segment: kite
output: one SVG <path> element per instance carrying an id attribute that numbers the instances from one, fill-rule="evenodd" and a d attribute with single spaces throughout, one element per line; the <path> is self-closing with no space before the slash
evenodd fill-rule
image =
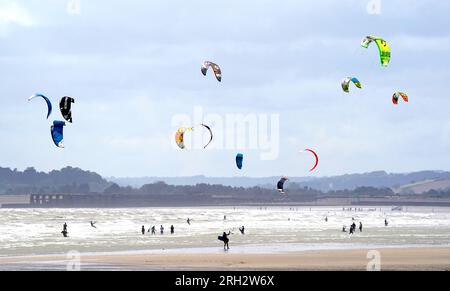
<path id="1" fill-rule="evenodd" d="M 356 87 L 361 89 L 362 88 L 361 84 L 357 78 L 353 77 L 353 78 L 348 77 L 344 79 L 343 79 L 342 83 L 341 83 L 343 91 L 347 93 L 349 93 L 349 90 L 350 82 L 353 82 Z"/>
<path id="2" fill-rule="evenodd" d="M 72 113 L 71 109 L 72 103 L 75 103 L 75 101 L 72 97 L 64 96 L 61 100 L 59 106 L 60 104 L 60 109 L 61 113 L 65 120 L 71 123 L 72 123 Z"/>
<path id="3" fill-rule="evenodd" d="M 315 162 L 314 166 L 310 169 L 310 172 L 314 171 L 317 167 L 319 162 L 319 159 L 317 153 L 313 150 L 309 149 L 305 149 L 305 151 L 307 151 L 313 154 L 315 158 Z"/>
<path id="4" fill-rule="evenodd" d="M 220 83 L 222 79 L 221 69 L 218 65 L 214 63 L 209 61 L 206 61 L 202 64 L 201 71 L 204 76 L 206 76 L 207 72 L 210 67 L 212 67 L 214 74 L 216 78 Z"/>
<path id="5" fill-rule="evenodd" d="M 51 127 L 51 134 L 53 141 L 57 147 L 62 148 L 64 148 L 63 133 L 63 127 L 65 126 L 65 122 L 63 121 L 54 121 L 52 126 Z"/>
<path id="6" fill-rule="evenodd" d="M 186 147 L 184 143 L 184 134 L 188 131 L 194 131 L 194 127 L 186 128 L 188 127 L 180 127 L 175 134 L 175 141 L 179 148 L 183 149 L 187 148 Z M 209 126 L 205 124 L 200 124 L 200 126 L 201 126 L 208 130 L 209 134 L 210 134 L 210 138 L 207 144 L 202 147 L 205 149 L 210 145 L 213 140 L 214 136 L 210 126 Z"/>
<path id="7" fill-rule="evenodd" d="M 407 95 L 407 94 L 401 92 L 397 92 L 393 94 L 392 100 L 395 105 L 397 105 L 400 98 L 400 97 L 406 102 L 410 101 L 409 100 L 408 96 Z"/>
<path id="8" fill-rule="evenodd" d="M 281 194 L 285 194 L 284 190 L 284 186 L 285 182 L 289 179 L 285 177 L 283 177 L 278 181 L 277 185 L 277 189 Z"/>
<path id="9" fill-rule="evenodd" d="M 382 66 L 387 67 L 390 61 L 391 55 L 391 53 L 389 45 L 384 39 L 378 37 L 372 36 L 367 36 L 362 40 L 361 45 L 364 48 L 368 48 L 371 43 L 374 42 L 376 43 L 378 47 L 381 64 Z"/>
<path id="10" fill-rule="evenodd" d="M 35 98 L 39 97 L 43 99 L 44 99 L 47 104 L 48 109 L 47 118 L 47 120 L 50 115 L 51 115 L 52 111 L 52 105 L 49 99 L 45 95 L 41 94 L 37 93 L 39 94 L 36 94 L 28 98 L 28 101 L 30 101 L 34 99 Z"/>
<path id="11" fill-rule="evenodd" d="M 184 138 L 184 134 L 188 131 L 192 131 L 193 129 L 194 128 L 190 128 L 180 127 L 175 134 L 175 141 L 179 148 L 184 149 L 185 149 Z"/>
<path id="12" fill-rule="evenodd" d="M 242 153 L 238 153 L 236 156 L 236 164 L 237 168 L 241 170 L 243 166 L 243 155 Z"/>

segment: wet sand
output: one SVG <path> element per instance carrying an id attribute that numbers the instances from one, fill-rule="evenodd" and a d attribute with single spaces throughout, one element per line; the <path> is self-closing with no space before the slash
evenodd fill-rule
<path id="1" fill-rule="evenodd" d="M 233 254 L 232 251 L 214 254 L 125 254 L 93 255 L 81 256 L 81 270 L 209 270 L 226 270 L 230 271 L 239 270 L 275 270 L 279 271 L 290 270 L 367 270 L 367 266 L 374 258 L 367 258 L 369 250 L 362 249 L 358 250 L 326 250 L 271 254 Z M 450 270 L 450 248 L 406 248 L 396 249 L 379 249 L 381 270 Z M 39 256 L 37 257 L 18 257 L 0 258 L 1 269 L 6 270 L 65 270 L 67 264 L 71 262 L 64 256 Z"/>

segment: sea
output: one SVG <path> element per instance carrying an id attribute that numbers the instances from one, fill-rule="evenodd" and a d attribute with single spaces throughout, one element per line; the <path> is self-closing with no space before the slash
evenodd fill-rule
<path id="1" fill-rule="evenodd" d="M 229 247 L 233 253 L 281 253 L 313 250 L 377 248 L 430 247 L 450 246 L 450 208 L 438 207 L 406 207 L 394 209 L 390 207 L 310 207 L 282 206 L 284 207 L 255 206 L 249 207 L 139 208 L 90 209 L 0 209 L 0 257 L 55 255 L 62 255 L 74 252 L 86 255 L 125 253 L 133 254 L 146 253 L 223 253 L 223 243 L 217 239 L 224 232 L 231 232 Z M 342 231 L 343 226 L 349 227 L 354 221 L 358 230 L 352 235 Z M 68 237 L 64 237 L 61 233 L 64 222 L 68 227 Z M 153 226 L 157 227 L 155 236 L 147 231 Z M 245 226 L 245 235 L 238 230 L 241 226 Z M 360 221 L 364 227 L 361 233 L 358 229 Z M 170 234 L 170 228 L 173 224 L 175 234 Z M 91 226 L 90 221 L 96 221 L 95 228 Z M 146 230 L 145 234 L 140 233 L 143 225 Z M 160 226 L 164 226 L 164 234 L 160 233 Z M 385 218 L 389 223 L 385 227 Z"/>

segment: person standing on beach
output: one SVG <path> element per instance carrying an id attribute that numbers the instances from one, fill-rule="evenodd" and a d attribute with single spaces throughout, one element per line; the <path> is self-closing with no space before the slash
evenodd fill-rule
<path id="1" fill-rule="evenodd" d="M 190 218 L 188 218 L 187 221 L 188 225 L 190 225 Z"/>
<path id="2" fill-rule="evenodd" d="M 388 226 L 388 222 L 386 218 L 385 220 L 385 226 L 387 227 Z"/>
<path id="3" fill-rule="evenodd" d="M 362 232 L 363 226 L 362 227 L 362 222 L 360 222 L 359 229 L 360 232 Z"/>
<path id="4" fill-rule="evenodd" d="M 325 220 L 325 222 L 328 222 L 328 217 L 326 217 Z"/>
<path id="5" fill-rule="evenodd" d="M 243 236 L 245 233 L 245 228 L 243 225 L 240 229 L 239 227 L 239 230 Z"/>
<path id="6" fill-rule="evenodd" d="M 161 224 L 160 229 L 160 234 L 163 235 L 164 233 L 164 228 Z"/>
<path id="7" fill-rule="evenodd" d="M 156 227 L 154 226 L 152 226 L 151 230 L 151 234 L 154 235 L 156 235 Z"/>
<path id="8" fill-rule="evenodd" d="M 228 246 L 229 240 L 228 236 L 231 235 L 231 231 L 230 230 L 228 234 L 224 232 L 223 233 L 222 237 L 223 237 L 224 246 L 224 250 L 229 250 L 229 244 Z"/>
<path id="9" fill-rule="evenodd" d="M 141 229 L 142 235 L 145 235 L 145 227 L 143 224 Z"/>
<path id="10" fill-rule="evenodd" d="M 223 220 L 225 221 L 227 218 L 225 214 Z"/>
<path id="11" fill-rule="evenodd" d="M 171 234 L 174 234 L 174 227 L 172 224 L 170 228 L 171 230 Z"/>

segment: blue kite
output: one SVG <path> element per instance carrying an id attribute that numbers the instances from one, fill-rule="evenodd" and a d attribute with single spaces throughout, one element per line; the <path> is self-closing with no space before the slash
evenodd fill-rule
<path id="1" fill-rule="evenodd" d="M 236 157 L 236 165 L 238 169 L 242 169 L 243 165 L 243 154 L 239 153 L 238 153 Z"/>
<path id="2" fill-rule="evenodd" d="M 63 127 L 66 125 L 64 121 L 56 121 L 56 119 L 53 123 L 53 124 L 51 127 L 51 134 L 53 141 L 57 147 L 62 148 L 64 148 L 63 133 Z"/>
<path id="3" fill-rule="evenodd" d="M 39 94 L 36 94 L 28 98 L 28 101 L 30 101 L 35 98 L 39 97 L 44 99 L 46 101 L 48 109 L 47 118 L 48 119 L 52 112 L 52 105 L 50 100 L 45 95 L 41 94 L 37 93 Z"/>

